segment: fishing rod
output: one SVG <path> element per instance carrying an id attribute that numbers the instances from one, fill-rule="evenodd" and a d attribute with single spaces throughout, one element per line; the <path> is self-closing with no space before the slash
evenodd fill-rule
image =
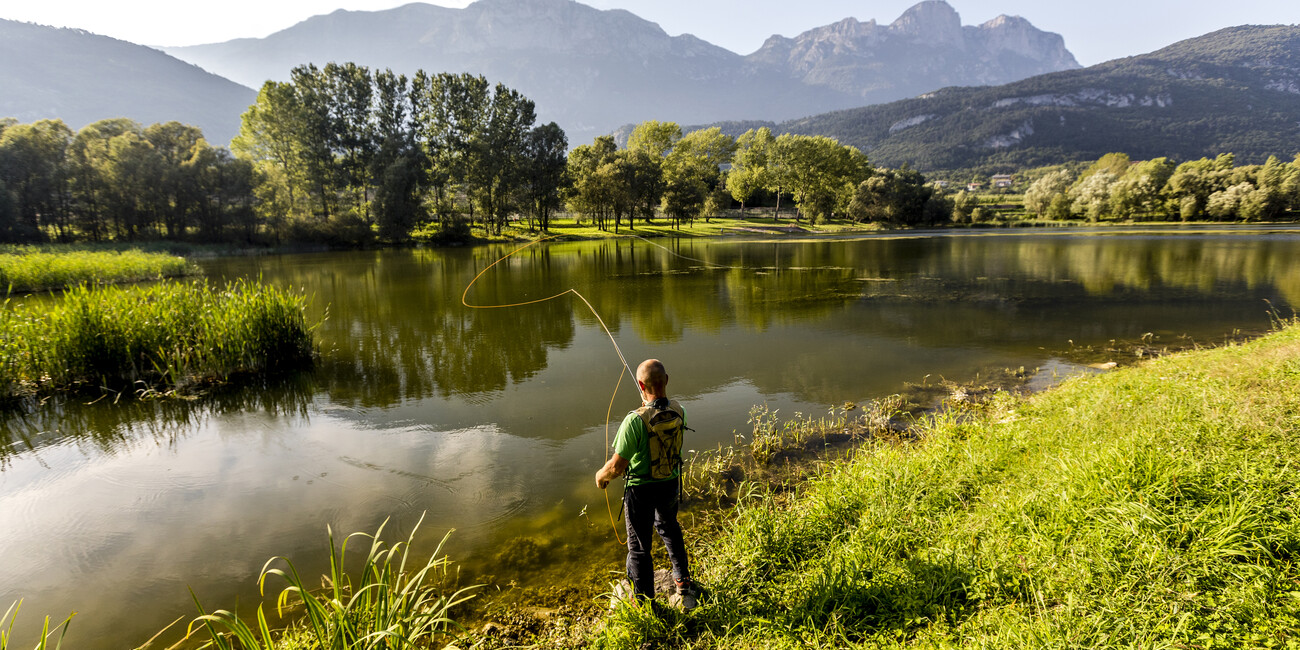
<path id="1" fill-rule="evenodd" d="M 572 294 L 582 301 L 595 317 L 612 344 L 624 369 L 636 386 L 637 382 L 635 374 L 628 363 L 617 341 L 599 313 L 585 296 L 572 287 L 553 295 L 542 298 L 513 303 L 488 305 L 471 304 L 468 299 L 468 294 L 479 279 L 494 267 L 521 252 L 542 242 L 554 239 L 560 235 L 553 235 L 538 239 L 515 249 L 495 261 L 480 271 L 466 286 L 462 296 L 462 304 L 469 309 L 500 309 L 515 308 L 547 302 Z M 742 268 L 721 265 L 683 255 L 640 236 L 631 236 L 663 250 L 677 257 L 724 269 L 735 269 Z M 612 415 L 612 409 L 621 385 L 623 372 L 620 372 L 610 401 L 605 423 L 605 449 L 609 448 L 609 426 Z M 620 538 L 618 528 L 612 510 L 607 489 L 601 489 L 604 494 L 611 525 L 617 541 L 622 545 L 627 545 L 626 539 Z"/>

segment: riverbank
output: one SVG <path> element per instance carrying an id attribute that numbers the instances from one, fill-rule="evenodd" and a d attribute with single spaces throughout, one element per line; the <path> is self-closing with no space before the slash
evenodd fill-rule
<path id="1" fill-rule="evenodd" d="M 732 647 L 959 646 L 1291 647 L 1300 641 L 1300 571 L 1293 562 L 1300 540 L 1294 501 L 1300 485 L 1292 468 L 1300 461 L 1300 393 L 1300 328 L 1294 324 L 1254 342 L 1173 355 L 1101 375 L 1078 379 L 1026 398 L 1003 393 L 965 408 L 948 408 L 917 419 L 910 436 L 874 436 L 844 460 L 822 463 L 808 480 L 786 491 L 743 485 L 735 506 L 713 518 L 695 518 L 689 538 L 697 579 L 709 591 L 700 608 L 689 614 L 621 608 L 605 617 L 583 608 L 534 620 L 532 638 L 480 635 L 481 647 Z"/>
<path id="2" fill-rule="evenodd" d="M 1064 232 L 1086 229 L 1130 233 L 1176 234 L 1209 229 L 1230 231 L 1236 227 L 1295 226 L 1295 221 L 1258 222 L 1222 221 L 1183 222 L 1050 220 L 1031 218 L 1008 218 L 973 224 L 947 224 L 920 227 L 893 226 L 872 222 L 859 223 L 836 219 L 814 224 L 805 219 L 795 220 L 793 212 L 784 212 L 776 219 L 771 208 L 752 208 L 747 211 L 727 210 L 720 216 L 676 227 L 667 219 L 658 219 L 649 224 L 638 222 L 633 229 L 623 225 L 619 230 L 600 230 L 593 225 L 578 223 L 570 219 L 557 219 L 545 233 L 519 221 L 508 225 L 499 236 L 476 227 L 465 241 L 451 241 L 416 239 L 417 245 L 438 247 L 503 242 L 523 242 L 547 239 L 562 241 L 587 241 L 636 237 L 653 238 L 671 237 L 694 238 L 771 236 L 786 238 L 809 237 L 828 237 L 893 233 L 947 233 L 1046 230 Z"/>

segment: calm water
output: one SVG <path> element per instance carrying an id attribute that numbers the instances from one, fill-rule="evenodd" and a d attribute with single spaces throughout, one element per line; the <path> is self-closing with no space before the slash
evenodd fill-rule
<path id="1" fill-rule="evenodd" d="M 384 519 L 404 534 L 427 512 L 418 543 L 429 549 L 452 527 L 452 556 L 490 564 L 499 576 L 563 570 L 573 557 L 620 567 L 601 496 L 590 478 L 605 456 L 605 413 L 622 367 L 591 311 L 572 297 L 516 309 L 466 310 L 459 299 L 470 278 L 510 248 L 478 248 L 339 253 L 211 260 L 202 264 L 211 279 L 247 277 L 306 291 L 311 301 L 322 359 L 313 373 L 193 403 L 50 404 L 40 412 L 6 421 L 0 443 L 0 609 L 22 596 L 21 647 L 42 616 L 78 612 L 68 641 L 76 648 L 131 648 L 179 616 L 193 617 L 187 586 L 209 607 L 253 609 L 256 575 L 269 556 L 288 555 L 305 571 L 319 572 L 327 523 L 336 531 L 374 530 Z M 1068 347 L 1151 334 L 1213 342 L 1237 330 L 1267 328 L 1267 301 L 1287 315 L 1300 300 L 1300 230 L 1257 230 L 1190 230 L 1163 238 L 1130 231 L 886 236 L 840 241 L 668 241 L 632 241 L 539 245 L 500 265 L 476 284 L 472 300 L 486 304 L 526 301 L 575 288 L 597 309 L 631 363 L 652 355 L 664 360 L 671 374 L 670 392 L 686 405 L 695 432 L 688 448 L 730 444 L 752 405 L 766 403 L 786 414 L 822 412 L 830 405 L 888 395 L 927 376 L 966 380 L 989 368 L 1057 366 L 1053 354 Z M 522 536 L 555 551 L 544 568 L 509 564 Z M 636 405 L 636 394 L 624 380 L 615 417 Z"/>

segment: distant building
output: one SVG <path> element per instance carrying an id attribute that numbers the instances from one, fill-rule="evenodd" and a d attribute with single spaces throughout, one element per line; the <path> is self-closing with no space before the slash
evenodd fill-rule
<path id="1" fill-rule="evenodd" d="M 1008 188 L 1012 186 L 1013 176 L 1008 174 L 999 174 L 993 176 L 991 180 L 995 188 Z"/>
<path id="2" fill-rule="evenodd" d="M 978 182 L 971 182 L 967 184 L 967 191 L 978 191 L 984 189 L 984 183 Z"/>
<path id="3" fill-rule="evenodd" d="M 933 186 L 939 189 L 946 189 L 950 184 L 950 182 L 946 180 L 936 180 L 933 182 Z"/>

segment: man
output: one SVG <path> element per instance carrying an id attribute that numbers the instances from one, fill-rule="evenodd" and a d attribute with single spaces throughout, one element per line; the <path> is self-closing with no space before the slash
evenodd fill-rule
<path id="1" fill-rule="evenodd" d="M 680 480 L 682 438 L 685 428 L 685 415 L 681 405 L 667 397 L 668 375 L 661 361 L 650 359 L 640 363 L 636 375 L 644 406 L 628 414 L 620 426 L 614 444 L 614 454 L 595 475 L 596 485 L 604 490 L 611 480 L 627 472 L 624 502 L 628 543 L 627 574 L 638 599 L 650 600 L 654 593 L 654 573 L 650 550 L 652 524 L 664 543 L 672 564 L 672 571 L 681 605 L 688 611 L 697 605 L 697 592 L 690 578 L 682 530 L 677 518 Z"/>

